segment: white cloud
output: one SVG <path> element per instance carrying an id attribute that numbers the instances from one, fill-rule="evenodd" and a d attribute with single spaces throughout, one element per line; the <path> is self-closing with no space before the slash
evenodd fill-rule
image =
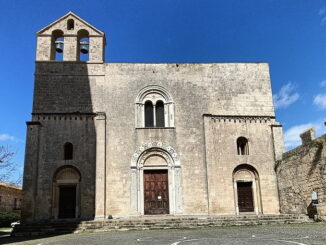
<path id="1" fill-rule="evenodd" d="M 318 12 L 318 14 L 321 18 L 321 22 L 320 25 L 323 26 L 326 22 L 326 15 L 325 17 L 326 11 L 326 7 L 321 8 Z"/>
<path id="2" fill-rule="evenodd" d="M 290 82 L 283 86 L 278 93 L 273 95 L 273 99 L 275 108 L 283 108 L 287 107 L 299 99 L 299 93 L 295 92 L 295 86 Z"/>
<path id="3" fill-rule="evenodd" d="M 320 86 L 322 87 L 326 87 L 326 80 L 324 80 L 320 82 Z"/>
<path id="4" fill-rule="evenodd" d="M 318 13 L 320 16 L 324 15 L 326 12 L 326 7 L 324 7 L 320 9 Z"/>
<path id="5" fill-rule="evenodd" d="M 325 25 L 326 21 L 326 17 L 323 17 L 321 20 L 321 24 L 322 26 Z"/>
<path id="6" fill-rule="evenodd" d="M 326 94 L 319 94 L 315 96 L 313 102 L 313 103 L 321 109 L 326 109 Z"/>
<path id="7" fill-rule="evenodd" d="M 14 141 L 17 139 L 15 137 L 7 134 L 0 134 L 0 141 Z"/>
<path id="8" fill-rule="evenodd" d="M 322 120 L 319 120 L 321 121 L 308 123 L 306 124 L 296 125 L 292 127 L 285 131 L 284 136 L 285 146 L 287 150 L 291 149 L 301 144 L 301 141 L 300 134 L 304 131 L 310 128 L 315 128 L 316 132 L 316 136 L 319 136 L 326 133 L 325 127 Z"/>

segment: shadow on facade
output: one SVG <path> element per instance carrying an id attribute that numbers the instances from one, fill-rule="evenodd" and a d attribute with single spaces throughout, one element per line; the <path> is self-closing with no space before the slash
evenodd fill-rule
<path id="1" fill-rule="evenodd" d="M 66 222 L 65 226 L 69 232 L 73 232 L 78 225 L 79 221 L 94 219 L 95 213 L 95 183 L 96 153 L 96 138 L 95 122 L 97 118 L 92 100 L 91 89 L 96 85 L 91 83 L 93 74 L 89 74 L 88 68 L 93 65 L 85 62 L 36 62 L 34 97 L 32 121 L 27 122 L 27 135 L 23 186 L 24 192 L 22 210 L 22 225 L 15 227 L 13 233 L 23 232 L 24 225 L 29 225 L 30 231 L 37 232 L 41 223 L 44 228 L 53 229 L 53 225 L 58 226 L 58 221 L 65 221 L 74 220 L 74 222 Z"/>

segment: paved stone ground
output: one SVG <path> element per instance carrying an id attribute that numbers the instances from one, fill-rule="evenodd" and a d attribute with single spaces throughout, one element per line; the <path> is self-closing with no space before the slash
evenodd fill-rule
<path id="1" fill-rule="evenodd" d="M 290 225 L 274 225 L 266 226 L 244 227 L 209 228 L 203 229 L 169 230 L 133 231 L 121 231 L 94 233 L 87 233 L 63 235 L 44 238 L 35 237 L 31 238 L 18 238 L 4 237 L 0 238 L 0 244 L 28 244 L 51 245 L 62 245 L 69 244 L 78 245 L 109 244 L 125 245 L 123 244 L 134 245 L 134 244 L 141 245 L 159 244 L 170 245 L 192 245 L 196 244 L 203 245 L 210 245 L 214 244 L 223 245 L 269 245 L 273 244 L 278 245 L 292 244 L 301 245 L 326 245 L 326 223 L 312 223 L 314 224 Z"/>

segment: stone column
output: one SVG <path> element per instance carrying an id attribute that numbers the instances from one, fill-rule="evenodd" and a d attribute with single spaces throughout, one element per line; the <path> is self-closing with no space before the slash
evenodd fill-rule
<path id="1" fill-rule="evenodd" d="M 96 142 L 96 171 L 95 198 L 95 219 L 104 219 L 106 215 L 106 187 L 105 189 L 106 181 L 106 115 L 102 112 L 98 112 L 95 118 Z"/>
<path id="2" fill-rule="evenodd" d="M 153 126 L 156 127 L 156 105 L 153 105 Z"/>
<path id="3" fill-rule="evenodd" d="M 237 182 L 235 181 L 233 181 L 234 189 L 234 193 L 235 207 L 236 215 L 239 215 L 239 209 L 238 202 L 238 198 L 237 193 L 238 195 L 237 190 Z"/>

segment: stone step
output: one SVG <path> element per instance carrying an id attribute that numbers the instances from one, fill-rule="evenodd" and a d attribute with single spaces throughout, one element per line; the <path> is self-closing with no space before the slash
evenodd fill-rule
<path id="1" fill-rule="evenodd" d="M 117 219 L 101 221 L 89 221 L 71 222 L 55 221 L 53 222 L 18 225 L 13 229 L 12 235 L 15 236 L 25 235 L 32 236 L 52 234 L 75 233 L 86 232 L 93 232 L 119 230 L 135 230 L 164 229 L 187 228 L 229 226 L 261 225 L 276 224 L 288 224 L 312 222 L 306 215 L 288 214 L 284 214 L 280 215 L 266 215 L 226 216 L 210 216 L 188 217 L 149 217 L 143 218 L 145 217 L 126 219 Z"/>

